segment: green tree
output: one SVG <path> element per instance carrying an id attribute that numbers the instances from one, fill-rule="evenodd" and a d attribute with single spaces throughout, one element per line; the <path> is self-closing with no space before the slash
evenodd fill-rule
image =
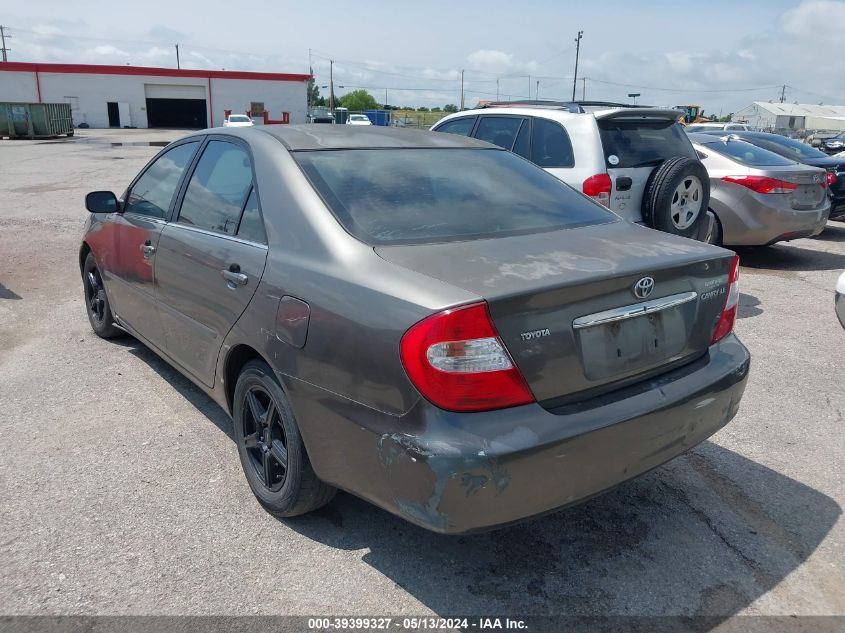
<path id="1" fill-rule="evenodd" d="M 457 105 L 453 104 L 448 104 L 444 106 L 443 111 L 450 113 L 458 112 L 458 108 Z"/>
<path id="2" fill-rule="evenodd" d="M 440 112 L 443 110 L 439 107 L 432 107 L 431 110 L 431 112 Z"/>
<path id="3" fill-rule="evenodd" d="M 419 112 L 429 112 L 429 108 L 428 108 L 424 106 L 421 106 L 417 108 L 418 113 Z"/>
<path id="4" fill-rule="evenodd" d="M 343 96 L 338 99 L 341 106 L 353 111 L 360 111 L 373 109 L 377 109 L 379 105 L 375 98 L 365 90 L 356 90 Z"/>
<path id="5" fill-rule="evenodd" d="M 308 82 L 307 87 L 307 98 L 308 102 L 312 107 L 316 105 L 325 105 L 320 103 L 323 99 L 320 95 L 319 87 L 315 83 L 313 75 L 313 68 L 310 72 L 312 75 Z"/>

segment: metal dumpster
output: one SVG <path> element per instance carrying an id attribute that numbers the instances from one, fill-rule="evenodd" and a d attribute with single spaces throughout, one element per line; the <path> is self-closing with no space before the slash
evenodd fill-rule
<path id="1" fill-rule="evenodd" d="M 0 138 L 21 139 L 50 138 L 62 135 L 72 136 L 74 131 L 71 113 L 71 107 L 69 103 L 24 103 L 0 102 Z"/>

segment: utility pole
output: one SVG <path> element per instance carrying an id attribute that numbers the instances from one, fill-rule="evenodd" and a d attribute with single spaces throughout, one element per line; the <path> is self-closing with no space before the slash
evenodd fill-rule
<path id="1" fill-rule="evenodd" d="M 785 101 L 785 95 L 786 85 L 782 85 L 782 90 L 780 98 L 780 103 L 784 103 Z"/>
<path id="2" fill-rule="evenodd" d="M 308 122 L 311 122 L 312 106 L 311 101 L 312 91 L 313 93 L 312 87 L 315 83 L 314 77 L 312 59 L 311 50 L 309 47 L 308 51 L 309 57 L 309 73 L 310 77 L 309 82 L 307 86 L 307 110 Z"/>
<path id="3" fill-rule="evenodd" d="M 538 79 L 536 82 L 535 97 L 535 99 L 539 100 L 539 86 L 540 82 Z"/>
<path id="4" fill-rule="evenodd" d="M 2 61 L 4 62 L 8 61 L 7 56 L 7 52 L 11 52 L 11 49 L 6 48 L 6 41 L 5 41 L 7 37 L 11 39 L 12 36 L 5 33 L 5 29 L 9 28 L 2 25 L 0 25 L 0 42 L 3 42 L 0 45 L 0 49 L 2 52 Z"/>
<path id="5" fill-rule="evenodd" d="M 532 99 L 531 98 L 531 77 L 532 76 L 528 75 L 528 100 Z"/>
<path id="6" fill-rule="evenodd" d="M 388 90 L 389 89 L 385 88 L 385 95 L 384 106 L 386 110 L 386 108 L 388 104 Z"/>
<path id="7" fill-rule="evenodd" d="M 497 102 L 498 102 L 500 98 L 499 91 L 499 78 L 497 78 L 496 81 L 496 98 Z"/>
<path id="8" fill-rule="evenodd" d="M 330 93 L 329 106 L 330 112 L 334 113 L 334 100 L 333 77 L 333 60 L 330 60 Z"/>
<path id="9" fill-rule="evenodd" d="M 464 71 L 462 68 L 461 73 L 461 87 L 460 106 L 460 110 L 463 111 L 465 106 L 464 83 Z"/>
<path id="10" fill-rule="evenodd" d="M 176 55 L 177 63 L 177 69 L 181 69 L 180 63 L 179 46 L 178 42 L 177 44 L 175 44 Z"/>
<path id="11" fill-rule="evenodd" d="M 587 78 L 583 76 L 582 81 L 582 101 L 586 101 L 586 82 Z"/>
<path id="12" fill-rule="evenodd" d="M 576 39 L 575 37 L 576 47 L 575 72 L 574 73 L 573 85 L 572 100 L 575 101 L 576 93 L 577 76 L 578 66 L 580 47 L 580 42 L 583 35 L 583 31 L 579 30 Z"/>

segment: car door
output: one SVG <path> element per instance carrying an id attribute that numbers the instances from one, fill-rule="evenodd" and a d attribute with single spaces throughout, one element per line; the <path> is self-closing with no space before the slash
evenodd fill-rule
<path id="1" fill-rule="evenodd" d="M 201 142 L 195 139 L 167 148 L 144 169 L 128 188 L 120 211 L 108 218 L 109 246 L 102 272 L 112 308 L 119 319 L 148 341 L 163 349 L 165 343 L 155 303 L 154 278 L 155 255 L 160 235 L 174 203 L 184 174 Z"/>
<path id="2" fill-rule="evenodd" d="M 251 156 L 247 145 L 233 137 L 213 136 L 205 144 L 189 178 L 185 184 L 172 220 L 163 228 L 156 257 L 156 295 L 169 356 L 205 385 L 213 386 L 216 360 L 224 338 L 245 309 L 255 292 L 264 270 L 267 248 Z"/>

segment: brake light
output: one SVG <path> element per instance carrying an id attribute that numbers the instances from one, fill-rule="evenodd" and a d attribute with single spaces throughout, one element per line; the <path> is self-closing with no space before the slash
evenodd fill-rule
<path id="1" fill-rule="evenodd" d="M 601 173 L 587 178 L 583 183 L 582 189 L 584 194 L 592 198 L 604 206 L 609 208 L 610 204 L 610 196 L 612 189 L 612 184 L 610 176 L 606 173 Z"/>
<path id="2" fill-rule="evenodd" d="M 712 336 L 711 345 L 722 339 L 732 331 L 735 322 L 739 299 L 738 277 L 739 271 L 739 257 L 735 255 L 731 267 L 725 304 L 720 315 Z"/>
<path id="3" fill-rule="evenodd" d="M 728 176 L 722 177 L 722 180 L 746 187 L 758 193 L 767 194 L 789 193 L 797 188 L 797 184 L 790 182 L 763 176 L 748 175 L 746 176 Z"/>
<path id="4" fill-rule="evenodd" d="M 836 182 L 837 178 L 836 174 L 832 171 L 828 171 L 827 174 L 827 183 L 828 187 L 829 187 L 833 186 Z"/>
<path id="5" fill-rule="evenodd" d="M 505 408 L 531 403 L 535 399 L 521 373 L 515 366 L 497 333 L 485 301 L 440 312 L 424 319 L 410 328 L 403 336 L 400 345 L 400 358 L 408 377 L 425 398 L 442 409 L 465 412 L 482 411 Z"/>

